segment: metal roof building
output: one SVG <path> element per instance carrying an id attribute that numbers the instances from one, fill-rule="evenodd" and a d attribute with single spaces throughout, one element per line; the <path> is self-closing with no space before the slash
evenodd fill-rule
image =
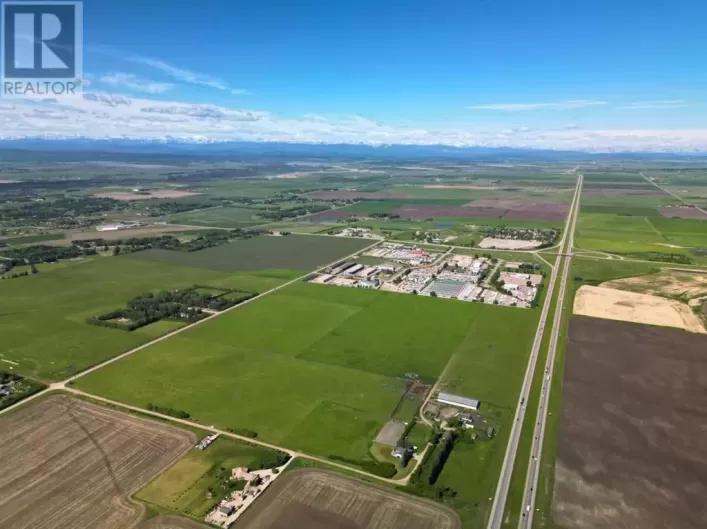
<path id="1" fill-rule="evenodd" d="M 443 392 L 440 392 L 437 398 L 437 401 L 442 403 L 473 410 L 478 410 L 480 405 L 480 401 L 475 399 L 468 398 L 447 393 Z"/>

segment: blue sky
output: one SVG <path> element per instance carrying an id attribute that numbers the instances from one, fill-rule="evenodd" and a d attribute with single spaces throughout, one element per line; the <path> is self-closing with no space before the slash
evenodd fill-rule
<path id="1" fill-rule="evenodd" d="M 636 137 L 636 148 L 655 149 L 664 136 L 666 148 L 707 148 L 707 69 L 703 60 L 707 54 L 707 3 L 699 0 L 452 0 L 446 1 L 390 0 L 341 2 L 318 0 L 207 0 L 199 3 L 174 0 L 84 0 L 85 71 L 92 91 L 103 95 L 182 108 L 211 106 L 249 119 L 249 131 L 243 134 L 219 121 L 214 139 L 262 139 L 324 141 L 329 137 L 343 141 L 404 142 L 478 143 L 488 136 L 491 143 L 557 147 L 611 145 L 611 137 L 621 145 Z M 182 126 L 165 125 L 166 133 L 208 137 L 212 122 Z M 124 124 L 125 135 L 134 134 L 135 124 Z M 218 117 L 192 115 L 194 121 Z M 189 110 L 174 112 L 187 117 Z"/>

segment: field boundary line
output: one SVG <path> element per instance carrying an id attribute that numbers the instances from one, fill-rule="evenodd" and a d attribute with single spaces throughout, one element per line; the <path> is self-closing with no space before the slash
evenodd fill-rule
<path id="1" fill-rule="evenodd" d="M 707 216 L 707 211 L 696 205 L 685 200 L 681 197 L 668 190 L 657 183 L 649 177 L 642 172 L 638 172 L 642 177 L 650 183 L 665 193 L 675 198 L 680 201 L 684 204 L 691 207 L 695 208 L 706 216 Z"/>
<path id="2" fill-rule="evenodd" d="M 318 273 L 332 264 L 352 257 L 360 253 L 368 250 L 382 241 L 375 241 L 375 243 L 370 245 L 344 257 L 338 259 L 285 283 L 264 292 L 243 302 L 178 329 L 137 347 L 89 368 L 66 379 L 63 383 L 69 383 L 74 381 L 101 368 L 127 357 L 146 348 L 175 336 L 190 329 L 251 303 L 277 291 L 299 282 L 314 273 Z"/>
<path id="3" fill-rule="evenodd" d="M 302 452 L 257 439 L 248 437 L 190 420 L 174 417 L 96 395 L 60 383 L 53 385 L 55 389 L 102 403 L 132 411 L 140 414 L 155 417 L 170 422 L 218 434 L 244 442 L 288 454 L 292 460 L 298 457 L 324 464 L 394 485 L 406 485 L 411 475 L 398 480 L 378 476 L 361 469 Z"/>
<path id="4" fill-rule="evenodd" d="M 262 293 L 241 303 L 217 313 L 208 316 L 198 321 L 177 329 L 139 346 L 87 368 L 62 381 L 49 383 L 45 389 L 27 397 L 10 406 L 0 410 L 0 415 L 18 407 L 41 396 L 54 389 L 64 389 L 66 384 L 72 383 L 82 377 L 149 347 L 179 334 L 236 309 L 244 306 L 274 292 L 301 281 L 312 274 L 320 272 L 333 264 L 343 260 L 351 258 L 359 253 L 365 252 L 384 241 L 377 240 L 370 245 L 338 259 Z"/>

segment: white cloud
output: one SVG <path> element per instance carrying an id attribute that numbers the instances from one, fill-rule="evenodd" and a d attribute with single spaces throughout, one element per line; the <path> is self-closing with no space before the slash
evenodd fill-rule
<path id="1" fill-rule="evenodd" d="M 124 58 L 133 63 L 145 65 L 160 71 L 176 80 L 191 84 L 229 92 L 234 95 L 242 95 L 250 93 L 247 90 L 230 87 L 227 82 L 212 76 L 189 70 L 178 67 L 161 60 L 139 55 L 131 55 Z"/>
<path id="2" fill-rule="evenodd" d="M 652 101 L 641 101 L 629 103 L 623 106 L 617 107 L 622 110 L 643 109 L 664 109 L 683 108 L 688 106 L 686 101 L 682 100 L 656 100 Z"/>
<path id="3" fill-rule="evenodd" d="M 473 110 L 487 110 L 511 112 L 538 110 L 569 110 L 594 106 L 606 105 L 607 101 L 589 100 L 568 100 L 570 101 L 550 102 L 520 103 L 505 103 L 497 104 L 475 105 L 466 108 Z"/>
<path id="4" fill-rule="evenodd" d="M 98 80 L 102 83 L 116 87 L 123 87 L 131 90 L 143 92 L 150 94 L 160 94 L 168 91 L 174 88 L 174 84 L 143 79 L 133 74 L 120 72 L 115 72 L 101 76 Z"/>
<path id="5" fill-rule="evenodd" d="M 392 144 L 505 147 L 600 151 L 707 151 L 707 129 L 680 130 L 589 130 L 574 128 L 541 129 L 537 128 L 500 128 L 432 129 L 392 126 L 359 116 L 331 117 L 312 114 L 296 118 L 284 118 L 271 113 L 215 105 L 165 101 L 92 91 L 82 96 L 44 100 L 14 100 L 10 103 L 0 103 L 0 139 L 25 138 L 70 138 L 205 141 L 269 141 L 315 143 L 349 143 L 379 145 Z"/>

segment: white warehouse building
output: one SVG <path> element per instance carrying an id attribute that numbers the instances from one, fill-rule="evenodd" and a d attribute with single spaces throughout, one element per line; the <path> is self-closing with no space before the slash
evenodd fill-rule
<path id="1" fill-rule="evenodd" d="M 436 400 L 441 403 L 472 410 L 478 410 L 480 405 L 480 401 L 475 399 L 468 398 L 451 394 L 450 393 L 440 392 Z"/>

